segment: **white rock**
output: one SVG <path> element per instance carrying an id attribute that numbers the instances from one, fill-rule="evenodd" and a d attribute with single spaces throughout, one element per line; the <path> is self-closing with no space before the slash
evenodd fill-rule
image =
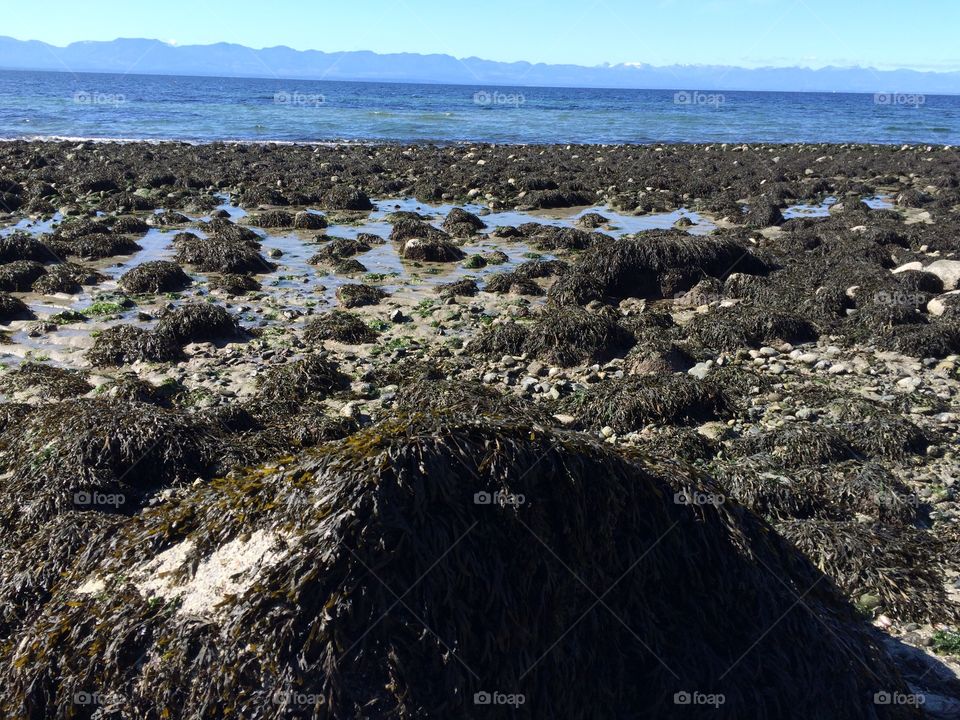
<path id="1" fill-rule="evenodd" d="M 921 262 L 917 261 L 913 261 L 900 266 L 892 270 L 893 274 L 909 271 L 918 271 L 923 270 L 923 266 Z"/>
<path id="2" fill-rule="evenodd" d="M 956 305 L 960 305 L 960 290 L 953 290 L 930 300 L 926 307 L 928 313 L 935 316 L 939 316 L 943 315 L 947 308 Z"/>
<path id="3" fill-rule="evenodd" d="M 960 282 L 960 260 L 937 260 L 926 267 L 925 271 L 929 272 L 940 278 L 946 291 L 955 290 Z"/>

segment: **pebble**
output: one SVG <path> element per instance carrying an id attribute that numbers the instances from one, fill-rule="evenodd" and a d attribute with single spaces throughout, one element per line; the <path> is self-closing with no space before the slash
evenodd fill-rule
<path id="1" fill-rule="evenodd" d="M 786 367 L 782 363 L 776 362 L 769 365 L 768 370 L 769 373 L 775 375 L 781 375 L 786 371 Z"/>

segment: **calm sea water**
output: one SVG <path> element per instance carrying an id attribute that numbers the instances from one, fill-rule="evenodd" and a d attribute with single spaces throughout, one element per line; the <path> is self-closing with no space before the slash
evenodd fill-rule
<path id="1" fill-rule="evenodd" d="M 826 93 L 702 92 L 692 88 L 678 91 L 494 87 L 316 81 L 0 71 L 0 138 L 55 137 L 205 141 L 220 140 L 287 141 L 477 141 L 509 143 L 786 142 L 842 142 L 960 144 L 960 96 L 875 95 Z"/>

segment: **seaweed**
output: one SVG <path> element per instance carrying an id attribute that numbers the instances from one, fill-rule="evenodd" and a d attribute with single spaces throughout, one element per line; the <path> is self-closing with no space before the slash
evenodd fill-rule
<path id="1" fill-rule="evenodd" d="M 332 340 L 343 343 L 358 344 L 375 342 L 379 333 L 370 327 L 357 315 L 342 310 L 332 310 L 309 321 L 305 327 L 303 336 L 305 341 L 312 344 L 320 343 L 326 340 Z"/>
<path id="2" fill-rule="evenodd" d="M 174 338 L 167 334 L 150 331 L 128 324 L 121 324 L 104 329 L 96 336 L 93 347 L 86 354 L 87 359 L 95 366 L 120 366 L 141 361 L 150 362 L 166 362 L 179 360 L 183 357 L 182 350 Z"/>
<path id="3" fill-rule="evenodd" d="M 14 320 L 29 319 L 33 319 L 35 316 L 28 306 L 24 303 L 20 299 L 6 293 L 0 292 L 0 322 L 6 322 Z"/>
<path id="4" fill-rule="evenodd" d="M 439 294 L 445 297 L 455 297 L 459 296 L 466 297 L 475 297 L 479 292 L 479 288 L 475 280 L 466 278 L 448 283 L 443 283 L 436 286 L 435 291 Z"/>
<path id="5" fill-rule="evenodd" d="M 235 273 L 268 273 L 274 269 L 274 265 L 265 259 L 258 251 L 258 245 L 244 239 L 235 237 L 225 231 L 223 235 L 217 234 L 204 240 L 189 233 L 180 234 L 174 240 L 176 263 L 193 265 L 200 272 Z"/>
<path id="6" fill-rule="evenodd" d="M 228 707 L 239 717 L 318 715 L 329 717 L 471 717 L 488 691 L 525 699 L 510 710 L 519 717 L 681 717 L 674 695 L 698 687 L 721 694 L 730 708 L 749 708 L 752 717 L 861 717 L 863 700 L 880 691 L 907 691 L 896 671 L 828 581 L 756 518 L 735 505 L 674 503 L 679 487 L 690 497 L 710 490 L 690 476 L 667 478 L 579 436 L 543 431 L 528 423 L 429 416 L 400 416 L 340 442 L 308 450 L 292 461 L 203 485 L 130 521 L 68 569 L 50 597 L 3 648 L 0 702 L 7 714 L 54 717 L 72 712 L 77 692 L 97 693 L 87 711 L 109 706 L 120 715 L 179 717 L 184 708 Z M 873 712 L 883 719 L 915 717 L 910 707 L 879 705 Z M 575 680 L 585 674 L 605 681 L 585 686 Z M 77 591 L 94 580 L 102 592 Z M 228 581 L 209 585 L 220 570 Z"/>
<path id="7" fill-rule="evenodd" d="M 322 400 L 345 385 L 345 377 L 339 371 L 335 363 L 323 353 L 308 355 L 288 363 L 271 368 L 258 378 L 258 389 L 255 406 L 258 412 L 266 412 L 275 416 L 284 413 L 289 413 L 300 409 L 303 404 Z"/>
<path id="8" fill-rule="evenodd" d="M 213 276 L 209 279 L 209 287 L 211 291 L 218 291 L 223 293 L 232 297 L 243 295 L 249 292 L 261 290 L 262 285 L 252 275 L 235 273 L 226 273 Z"/>
<path id="9" fill-rule="evenodd" d="M 379 288 L 365 284 L 346 284 L 338 288 L 336 292 L 336 299 L 346 308 L 353 308 L 380 304 L 378 303 L 389 295 Z"/>
<path id="10" fill-rule="evenodd" d="M 524 352 L 550 364 L 566 367 L 581 364 L 601 363 L 626 352 L 634 345 L 635 341 L 631 333 L 620 324 L 618 318 L 606 312 L 589 312 L 579 307 L 548 304 L 531 325 L 523 346 Z"/>
<path id="11" fill-rule="evenodd" d="M 813 518 L 778 522 L 778 531 L 806 555 L 846 593 L 866 610 L 883 612 L 903 622 L 939 622 L 960 619 L 960 610 L 946 597 L 945 578 L 938 559 L 942 552 L 942 546 L 933 533 L 907 525 L 867 524 Z"/>
<path id="12" fill-rule="evenodd" d="M 0 382 L 5 387 L 14 391 L 37 388 L 43 396 L 47 396 L 59 400 L 88 393 L 94 387 L 87 382 L 84 374 L 77 371 L 40 363 L 27 361 L 0 376 Z"/>
<path id="13" fill-rule="evenodd" d="M 668 425 L 682 425 L 697 424 L 730 416 L 733 405 L 722 389 L 713 383 L 699 380 L 685 375 L 658 375 L 654 376 L 628 376 L 621 379 L 607 379 L 584 392 L 572 395 L 561 405 L 583 424 L 597 429 L 607 425 L 622 434 L 640 430 L 647 424 Z"/>
<path id="14" fill-rule="evenodd" d="M 195 302 L 179 306 L 163 314 L 158 321 L 155 332 L 158 335 L 167 336 L 180 345 L 193 342 L 210 342 L 243 338 L 244 334 L 236 318 L 223 307 L 211 303 Z"/>
<path id="15" fill-rule="evenodd" d="M 191 279 L 176 262 L 159 260 L 145 262 L 133 268 L 122 275 L 119 280 L 119 285 L 125 292 L 139 294 L 169 292 L 174 292 L 182 290 L 191 284 Z"/>
<path id="16" fill-rule="evenodd" d="M 46 273 L 44 264 L 31 260 L 18 260 L 0 265 L 0 291 L 9 292 L 28 292 L 36 280 Z"/>

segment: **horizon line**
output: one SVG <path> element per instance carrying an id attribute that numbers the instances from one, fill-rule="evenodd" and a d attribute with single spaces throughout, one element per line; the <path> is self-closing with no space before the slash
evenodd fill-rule
<path id="1" fill-rule="evenodd" d="M 8 35 L 0 35 L 0 39 L 4 38 L 24 43 L 38 43 L 61 50 L 73 45 L 98 43 L 107 44 L 123 41 L 137 41 L 154 42 L 173 49 L 190 48 L 205 48 L 224 45 L 256 51 L 283 49 L 298 53 L 319 53 L 325 55 L 336 55 L 356 53 L 368 53 L 379 56 L 402 55 L 449 57 L 461 62 L 472 60 L 503 64 L 526 64 L 532 66 L 561 67 L 565 66 L 593 70 L 624 68 L 636 69 L 697 68 L 719 68 L 752 71 L 775 70 L 798 70 L 812 72 L 827 70 L 855 70 L 882 73 L 909 72 L 927 75 L 960 75 L 960 67 L 953 69 L 920 69 L 916 67 L 899 66 L 891 68 L 880 68 L 873 65 L 845 65 L 829 63 L 816 67 L 808 65 L 758 65 L 754 66 L 718 63 L 705 63 L 685 64 L 677 63 L 659 64 L 632 61 L 614 62 L 607 61 L 593 65 L 585 65 L 573 62 L 551 62 L 523 60 L 495 60 L 472 55 L 463 57 L 442 52 L 396 51 L 383 52 L 369 49 L 355 50 L 322 50 L 315 48 L 299 49 L 286 45 L 274 45 L 258 47 L 225 40 L 207 43 L 181 44 L 177 42 L 147 37 L 116 37 L 111 40 L 75 40 L 63 46 L 34 38 L 24 39 Z"/>

